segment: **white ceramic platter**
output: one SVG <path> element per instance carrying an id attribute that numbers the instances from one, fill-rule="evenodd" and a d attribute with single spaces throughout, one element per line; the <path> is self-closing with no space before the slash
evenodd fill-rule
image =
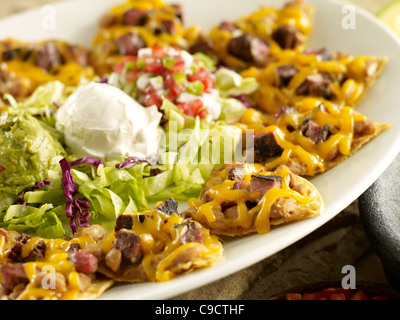
<path id="1" fill-rule="evenodd" d="M 383 172 L 390 164 L 400 150 L 400 91 L 398 85 L 400 78 L 400 42 L 392 32 L 373 16 L 362 9 L 356 8 L 355 20 L 350 20 L 354 7 L 332 0 L 309 0 L 316 8 L 316 17 L 314 31 L 309 44 L 310 48 L 328 47 L 332 50 L 340 50 L 353 54 L 389 56 L 390 63 L 382 76 L 359 107 L 359 111 L 376 121 L 392 123 L 392 128 L 371 142 L 350 158 L 338 166 L 324 174 L 311 180 L 319 190 L 325 202 L 325 211 L 319 217 L 280 227 L 263 236 L 256 234 L 238 238 L 225 244 L 223 259 L 216 266 L 178 278 L 166 283 L 129 284 L 113 288 L 104 294 L 100 299 L 167 299 L 212 282 L 234 273 L 274 254 L 304 237 L 334 217 L 360 196 Z M 0 21 L 0 38 L 15 37 L 24 40 L 42 40 L 54 38 L 89 45 L 97 26 L 100 16 L 111 7 L 122 2 L 117 0 L 73 0 L 59 3 L 16 15 Z M 184 5 L 186 25 L 200 24 L 206 29 L 224 20 L 231 20 L 256 10 L 262 4 L 280 7 L 285 0 L 176 0 Z"/>

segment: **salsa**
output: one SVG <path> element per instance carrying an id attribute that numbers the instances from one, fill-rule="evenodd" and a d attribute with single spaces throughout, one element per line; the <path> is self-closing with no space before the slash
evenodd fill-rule
<path id="1" fill-rule="evenodd" d="M 172 47 L 166 47 L 157 45 L 152 47 L 139 50 L 137 57 L 128 56 L 119 64 L 115 66 L 114 71 L 122 77 L 122 81 L 134 84 L 135 99 L 141 104 L 147 107 L 155 105 L 160 108 L 163 102 L 163 97 L 169 100 L 173 103 L 185 114 L 189 116 L 203 118 L 210 114 L 217 120 L 221 112 L 221 106 L 218 101 L 219 95 L 215 85 L 215 78 L 214 74 L 208 71 L 200 60 L 183 50 Z"/>

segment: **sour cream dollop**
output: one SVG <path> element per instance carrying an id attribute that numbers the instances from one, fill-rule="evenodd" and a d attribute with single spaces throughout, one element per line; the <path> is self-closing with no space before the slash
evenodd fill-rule
<path id="1" fill-rule="evenodd" d="M 56 128 L 64 133 L 66 146 L 74 153 L 79 156 L 89 156 L 103 159 L 107 157 L 122 156 L 134 156 L 148 159 L 157 156 L 158 143 L 161 135 L 160 122 L 162 115 L 155 106 L 145 108 L 117 87 L 104 83 L 91 82 L 79 87 L 64 103 L 56 113 Z"/>

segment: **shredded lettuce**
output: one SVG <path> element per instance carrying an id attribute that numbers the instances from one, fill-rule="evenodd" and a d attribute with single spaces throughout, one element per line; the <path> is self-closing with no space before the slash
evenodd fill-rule
<path id="1" fill-rule="evenodd" d="M 59 107 L 64 101 L 69 93 L 73 90 L 73 88 L 67 87 L 60 81 L 52 81 L 38 87 L 31 96 L 22 102 L 17 102 L 11 95 L 7 94 L 3 97 L 10 105 L 7 111 L 11 113 L 28 113 L 34 116 L 50 128 L 55 128 L 55 117 L 54 115 Z"/>
<path id="2" fill-rule="evenodd" d="M 64 228 L 62 219 L 65 212 L 63 206 L 60 206 L 55 208 L 50 204 L 44 204 L 39 207 L 28 206 L 24 205 L 12 205 L 8 207 L 5 206 L 0 209 L 0 228 L 4 228 L 8 230 L 13 230 L 20 233 L 33 234 L 40 237 L 51 238 L 57 238 L 65 236 L 66 232 Z"/>

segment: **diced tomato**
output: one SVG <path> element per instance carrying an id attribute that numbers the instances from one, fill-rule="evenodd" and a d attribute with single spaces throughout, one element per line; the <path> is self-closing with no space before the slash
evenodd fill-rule
<path id="1" fill-rule="evenodd" d="M 328 288 L 321 291 L 321 296 L 324 297 L 329 300 L 331 299 L 331 295 L 337 295 L 342 294 L 344 295 L 346 300 L 349 300 L 351 296 L 351 293 L 349 289 L 337 288 Z"/>
<path id="2" fill-rule="evenodd" d="M 125 77 L 125 78 L 127 82 L 132 82 L 136 81 L 138 77 L 139 71 L 138 69 L 132 69 L 131 72 L 127 73 Z"/>
<path id="3" fill-rule="evenodd" d="M 163 65 L 161 61 L 154 61 L 156 62 L 146 64 L 145 71 L 146 72 L 151 73 L 157 75 L 163 75 L 164 71 L 165 71 L 165 67 Z"/>
<path id="4" fill-rule="evenodd" d="M 319 300 L 320 298 L 320 293 L 305 293 L 304 292 L 302 300 L 303 299 L 304 300 Z"/>
<path id="5" fill-rule="evenodd" d="M 194 117 L 198 117 L 202 118 L 207 117 L 208 113 L 205 107 L 200 99 L 195 99 L 189 103 L 185 102 L 178 105 L 178 108 L 185 114 Z"/>
<path id="6" fill-rule="evenodd" d="M 4 172 L 6 169 L 6 168 L 0 165 L 0 174 Z"/>
<path id="7" fill-rule="evenodd" d="M 189 103 L 189 109 L 191 113 L 191 115 L 195 117 L 198 116 L 201 118 L 204 117 L 205 106 L 204 106 L 202 101 L 200 99 L 196 99 Z"/>
<path id="8" fill-rule="evenodd" d="M 201 81 L 203 85 L 204 89 L 204 91 L 209 93 L 211 89 L 215 88 L 215 82 L 211 77 L 209 73 L 206 69 L 202 68 L 200 70 L 188 76 L 188 81 L 192 82 L 195 81 Z"/>
<path id="9" fill-rule="evenodd" d="M 286 300 L 302 300 L 302 295 L 297 293 L 290 293 L 286 294 Z"/>
<path id="10" fill-rule="evenodd" d="M 131 61 L 137 61 L 137 57 L 129 56 L 125 56 L 120 63 L 116 64 L 113 68 L 114 72 L 119 73 L 121 73 L 124 69 L 125 67 L 125 63 Z"/>
<path id="11" fill-rule="evenodd" d="M 161 59 L 167 56 L 167 54 L 165 48 L 161 45 L 157 45 L 159 44 L 152 46 L 153 56 L 157 59 Z"/>
<path id="12" fill-rule="evenodd" d="M 356 292 L 350 299 L 351 300 L 368 300 L 368 296 L 366 294 L 363 290 L 360 290 Z"/>
<path id="13" fill-rule="evenodd" d="M 162 99 L 155 93 L 149 93 L 148 95 L 147 93 L 144 99 L 144 104 L 147 108 L 148 107 L 155 105 L 159 108 L 162 104 Z"/>
<path id="14" fill-rule="evenodd" d="M 335 293 L 330 295 L 330 299 L 328 300 L 346 300 L 346 298 L 345 294 L 341 293 Z"/>
<path id="15" fill-rule="evenodd" d="M 181 102 L 178 106 L 178 107 L 184 114 L 188 114 L 188 103 L 184 102 L 182 104 Z"/>
<path id="16" fill-rule="evenodd" d="M 183 60 L 182 60 L 175 62 L 175 63 L 173 67 L 172 66 L 172 71 L 175 73 L 184 73 L 185 71 L 185 65 Z"/>
<path id="17" fill-rule="evenodd" d="M 121 71 L 123 71 L 125 67 L 125 63 L 121 62 L 122 63 L 119 63 L 115 65 L 114 66 L 113 68 L 114 72 L 118 73 L 119 74 L 123 72 Z"/>

